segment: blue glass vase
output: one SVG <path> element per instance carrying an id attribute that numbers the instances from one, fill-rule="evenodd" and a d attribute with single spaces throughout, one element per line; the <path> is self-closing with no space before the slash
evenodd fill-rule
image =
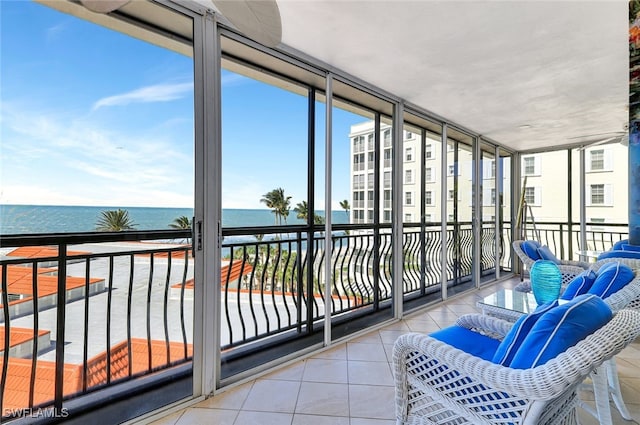
<path id="1" fill-rule="evenodd" d="M 557 265 L 552 261 L 546 260 L 538 260 L 533 265 L 530 271 L 531 288 L 538 305 L 544 304 L 559 298 L 561 288 L 562 280 L 561 272 Z"/>

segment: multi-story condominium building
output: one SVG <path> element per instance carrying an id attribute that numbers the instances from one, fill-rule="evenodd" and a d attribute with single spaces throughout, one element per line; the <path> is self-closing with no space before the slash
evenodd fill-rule
<path id="1" fill-rule="evenodd" d="M 527 219 L 539 222 L 580 222 L 580 150 L 525 154 L 521 156 L 522 189 L 528 212 Z M 586 222 L 591 223 L 625 223 L 627 215 L 628 185 L 628 164 L 627 147 L 619 143 L 589 147 L 584 150 Z M 424 219 L 425 223 L 441 221 L 441 141 L 439 136 L 426 135 L 423 144 L 421 135 L 404 129 L 403 133 L 402 154 L 402 169 L 397 178 L 402 178 L 402 216 L 405 223 L 420 222 L 421 212 L 420 195 L 422 173 L 421 158 L 424 149 L 425 210 Z M 375 180 L 374 133 L 373 122 L 369 121 L 352 126 L 349 136 L 351 143 L 351 223 L 370 223 L 374 221 Z M 463 222 L 472 220 L 473 172 L 472 152 L 458 148 L 457 164 L 454 159 L 454 143 L 447 143 L 447 195 L 447 222 L 455 221 L 453 203 L 457 201 L 457 221 Z M 382 124 L 380 131 L 381 152 L 379 177 L 380 181 L 381 223 L 390 223 L 392 215 L 392 158 L 391 126 Z M 495 222 L 496 182 L 496 164 L 494 156 L 485 157 L 483 152 L 481 175 L 482 181 L 482 221 Z M 509 159 L 502 159 L 502 187 L 510 187 L 507 183 L 511 172 Z M 502 195 L 501 205 L 509 205 L 510 192 L 499 188 L 498 193 Z M 567 179 L 570 154 L 572 163 L 571 184 Z M 503 220 L 510 220 L 510 211 L 502 211 Z M 567 216 L 569 209 L 571 199 L 571 217 Z"/>

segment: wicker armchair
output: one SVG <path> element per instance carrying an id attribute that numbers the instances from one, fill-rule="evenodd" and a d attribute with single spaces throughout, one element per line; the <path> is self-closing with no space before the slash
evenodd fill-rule
<path id="1" fill-rule="evenodd" d="M 619 352 L 640 334 L 640 311 L 622 310 L 607 324 L 574 346 L 543 365 L 530 369 L 512 369 L 480 359 L 424 334 L 409 333 L 398 337 L 393 350 L 393 361 L 395 377 L 396 418 L 398 424 L 547 424 L 573 424 L 577 423 L 576 408 L 578 401 L 576 392 L 583 379 L 605 361 Z M 465 315 L 458 321 L 459 325 L 499 336 L 506 334 L 511 324 L 500 319 L 479 315 Z"/>
<path id="2" fill-rule="evenodd" d="M 633 419 L 623 400 L 620 387 L 615 356 L 607 360 L 590 375 L 593 385 L 595 405 L 595 409 L 585 401 L 580 401 L 580 406 L 598 419 L 601 425 L 611 425 L 612 423 L 609 401 L 610 397 L 623 418 L 627 420 Z M 626 308 L 640 311 L 640 260 L 627 258 L 610 258 L 597 261 L 591 268 L 596 272 L 607 263 L 616 262 L 627 265 L 634 270 L 635 274 L 634 280 L 620 290 L 608 297 L 604 300 L 614 312 Z"/>
<path id="3" fill-rule="evenodd" d="M 591 263 L 567 260 L 560 260 L 561 264 L 558 265 L 562 275 L 562 285 L 566 286 L 573 278 L 581 273 L 592 265 Z M 532 259 L 523 251 L 521 244 L 525 241 L 519 240 L 515 240 L 512 245 L 515 252 L 527 269 L 527 270 L 531 270 L 531 268 L 536 261 Z"/>

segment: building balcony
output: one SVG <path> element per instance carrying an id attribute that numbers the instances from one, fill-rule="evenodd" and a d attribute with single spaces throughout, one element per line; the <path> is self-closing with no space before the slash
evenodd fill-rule
<path id="1" fill-rule="evenodd" d="M 398 336 L 407 332 L 432 332 L 451 325 L 459 315 L 480 311 L 475 307 L 478 300 L 502 287 L 511 288 L 521 282 L 516 278 L 471 293 L 456 297 L 442 304 L 424 308 L 398 322 L 365 332 L 351 340 L 278 368 L 229 388 L 213 397 L 187 408 L 161 413 L 153 425 L 184 425 L 208 423 L 227 424 L 324 424 L 395 425 L 394 392 L 391 359 L 392 346 Z M 640 341 L 635 341 L 616 357 L 623 395 L 632 416 L 640 419 Z M 578 411 L 580 423 L 584 425 L 597 425 L 598 421 L 579 407 Z M 624 420 L 612 404 L 612 420 L 615 425 L 634 423 Z M 593 392 L 586 390 L 580 393 L 580 398 L 593 405 Z"/>
<path id="2" fill-rule="evenodd" d="M 320 226 L 312 234 L 307 226 L 283 226 L 225 229 L 219 280 L 220 321 L 220 395 L 182 412 L 181 421 L 200 414 L 229 415 L 241 422 L 260 411 L 269 411 L 285 421 L 299 415 L 325 415 L 356 419 L 392 420 L 392 380 L 388 372 L 389 350 L 400 331 L 412 330 L 429 331 L 452 322 L 456 313 L 474 312 L 476 298 L 502 284 L 493 284 L 473 292 L 472 273 L 474 260 L 480 260 L 480 282 L 493 282 L 497 271 L 511 275 L 510 234 L 504 233 L 497 263 L 493 223 L 483 226 L 480 255 L 474 257 L 472 223 L 448 224 L 448 246 L 458 246 L 447 254 L 447 290 L 450 294 L 465 293 L 464 297 L 441 304 L 441 226 L 406 222 L 403 229 L 403 303 L 407 311 L 416 311 L 399 323 L 393 323 L 392 234 L 390 225 L 335 225 L 332 237 L 330 307 L 335 344 L 328 350 L 321 349 L 325 311 L 325 237 Z M 59 413 L 71 406 L 75 415 L 107 401 L 109 391 L 123 391 L 121 395 L 151 396 L 145 385 L 165 385 L 164 397 L 139 412 L 145 414 L 191 397 L 194 347 L 194 302 L 197 290 L 189 231 L 156 231 L 3 237 L 2 243 L 2 335 L 3 422 L 26 415 L 26 409 L 52 409 Z M 567 223 L 538 223 L 539 238 L 562 257 L 571 256 L 571 247 L 579 247 L 577 230 Z M 604 249 L 626 236 L 626 228 L 622 225 L 603 231 L 592 230 L 588 236 L 589 249 Z M 265 380 L 282 386 L 283 401 L 269 401 Z M 318 408 L 321 393 L 332 387 L 342 401 L 326 400 L 331 409 Z M 630 385 L 633 389 L 640 372 L 630 365 Z M 268 378 L 265 374 L 284 361 L 288 366 Z M 309 358 L 295 362 L 301 354 Z"/>

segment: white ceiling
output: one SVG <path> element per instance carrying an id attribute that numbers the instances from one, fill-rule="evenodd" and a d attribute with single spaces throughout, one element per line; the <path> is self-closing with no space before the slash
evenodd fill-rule
<path id="1" fill-rule="evenodd" d="M 527 150 L 601 140 L 622 133 L 628 121 L 628 5 L 626 1 L 360 1 L 308 1 L 278 0 L 282 24 L 282 43 L 349 73 L 423 108 L 516 150 Z"/>

